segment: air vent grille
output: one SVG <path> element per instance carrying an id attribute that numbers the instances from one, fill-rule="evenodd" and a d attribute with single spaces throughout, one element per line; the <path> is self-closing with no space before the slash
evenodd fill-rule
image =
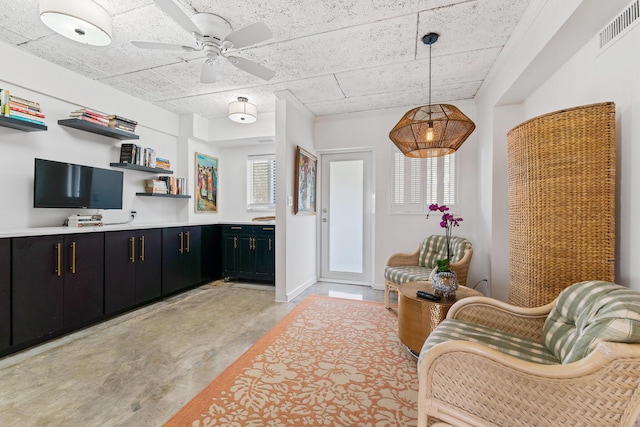
<path id="1" fill-rule="evenodd" d="M 634 0 L 620 15 L 609 23 L 599 34 L 599 49 L 602 51 L 609 47 L 612 43 L 624 35 L 640 21 L 640 0 Z"/>

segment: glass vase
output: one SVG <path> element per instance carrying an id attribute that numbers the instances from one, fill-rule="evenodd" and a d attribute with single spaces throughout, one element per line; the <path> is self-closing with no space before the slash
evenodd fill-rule
<path id="1" fill-rule="evenodd" d="M 447 271 L 443 272 L 435 272 L 432 277 L 432 286 L 434 290 L 436 295 L 440 295 L 446 299 L 450 298 L 454 299 L 458 288 L 459 284 L 456 273 L 452 271 Z"/>

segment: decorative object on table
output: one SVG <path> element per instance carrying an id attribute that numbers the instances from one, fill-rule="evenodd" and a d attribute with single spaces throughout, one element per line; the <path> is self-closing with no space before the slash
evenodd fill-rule
<path id="1" fill-rule="evenodd" d="M 533 307 L 550 303 L 566 286 L 586 278 L 609 281 L 615 281 L 616 229 L 616 166 L 615 103 L 607 102 L 576 107 L 547 114 L 531 119 L 513 128 L 507 135 L 509 222 L 509 303 L 520 306 Z"/>
<path id="2" fill-rule="evenodd" d="M 451 253 L 450 243 L 451 239 L 452 227 L 458 227 L 463 218 L 453 216 L 455 215 L 448 213 L 449 209 L 446 205 L 430 204 L 427 219 L 429 218 L 429 214 L 433 212 L 441 212 L 442 214 L 440 225 L 445 231 L 447 251 L 447 259 L 436 260 L 436 266 L 430 278 L 434 289 L 437 295 L 441 295 L 445 298 L 455 298 L 457 288 L 459 284 L 456 273 L 450 269 Z"/>
<path id="3" fill-rule="evenodd" d="M 296 215 L 315 215 L 316 209 L 316 180 L 317 158 L 299 146 L 297 145 L 295 163 L 295 191 L 294 210 Z"/>
<path id="4" fill-rule="evenodd" d="M 459 283 L 456 273 L 450 269 L 450 263 L 449 259 L 443 259 L 436 262 L 437 266 L 433 271 L 433 273 L 430 279 L 436 295 L 441 295 L 444 299 L 455 298 Z"/>
<path id="5" fill-rule="evenodd" d="M 389 137 L 398 148 L 408 157 L 422 158 L 443 156 L 455 152 L 475 129 L 475 124 L 455 106 L 447 104 L 431 104 L 431 56 L 432 46 L 438 39 L 439 35 L 435 33 L 430 33 L 422 37 L 423 43 L 429 45 L 429 105 L 418 107 L 408 111 L 389 133 Z"/>
<path id="6" fill-rule="evenodd" d="M 195 170 L 196 192 L 195 213 L 208 212 L 217 212 L 218 167 L 219 163 L 218 159 L 201 153 L 195 152 Z"/>

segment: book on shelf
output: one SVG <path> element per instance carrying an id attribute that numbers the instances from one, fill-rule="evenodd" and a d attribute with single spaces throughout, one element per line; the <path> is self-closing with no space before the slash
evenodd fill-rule
<path id="1" fill-rule="evenodd" d="M 6 89 L 0 89 L 0 114 L 5 116 L 30 122 L 42 125 L 46 125 L 41 119 L 45 118 L 40 106 L 37 102 L 17 97 L 11 94 L 10 90 Z"/>
<path id="2" fill-rule="evenodd" d="M 156 168 L 157 163 L 156 160 L 157 158 L 155 149 L 142 147 L 138 145 L 130 143 L 122 143 L 120 151 L 120 163 L 134 164 L 152 168 Z"/>
<path id="3" fill-rule="evenodd" d="M 126 118 L 115 114 L 107 115 L 108 122 L 108 126 L 131 132 L 134 132 L 137 125 L 137 122 L 131 119 Z"/>
<path id="4" fill-rule="evenodd" d="M 10 111 L 14 112 L 13 111 L 21 113 L 30 116 L 41 118 L 45 118 L 44 114 L 38 111 L 31 109 L 25 107 L 19 104 L 13 103 L 15 102 L 10 102 Z"/>
<path id="5" fill-rule="evenodd" d="M 121 145 L 120 158 L 120 163 L 124 163 L 133 164 L 135 159 L 136 144 L 128 143 L 124 143 Z"/>
<path id="6" fill-rule="evenodd" d="M 186 194 L 186 178 L 179 178 L 171 176 L 162 176 L 157 179 L 164 181 L 168 190 L 168 194 L 179 195 Z"/>

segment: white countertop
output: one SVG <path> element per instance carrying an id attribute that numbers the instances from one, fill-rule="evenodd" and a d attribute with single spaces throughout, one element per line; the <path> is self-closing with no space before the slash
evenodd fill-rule
<path id="1" fill-rule="evenodd" d="M 165 222 L 161 223 L 140 223 L 132 220 L 132 222 L 120 224 L 106 224 L 100 227 L 96 227 L 76 228 L 64 226 L 4 229 L 0 229 L 0 238 L 21 237 L 51 235 L 64 234 L 102 232 L 138 229 L 161 228 L 190 226 L 207 225 L 214 225 L 218 223 L 201 223 L 175 222 L 169 223 Z M 259 226 L 266 225 L 275 225 L 275 221 L 251 221 L 249 222 L 223 222 L 218 224 L 231 225 L 255 225 Z"/>

